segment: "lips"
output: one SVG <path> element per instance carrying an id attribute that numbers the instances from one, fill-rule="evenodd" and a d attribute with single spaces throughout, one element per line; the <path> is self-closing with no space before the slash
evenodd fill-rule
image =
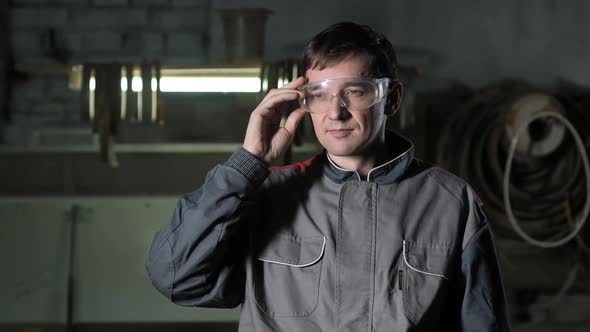
<path id="1" fill-rule="evenodd" d="M 341 128 L 337 128 L 339 129 L 333 129 L 327 130 L 327 133 L 332 136 L 336 138 L 343 138 L 351 134 L 353 130 L 354 129 Z"/>

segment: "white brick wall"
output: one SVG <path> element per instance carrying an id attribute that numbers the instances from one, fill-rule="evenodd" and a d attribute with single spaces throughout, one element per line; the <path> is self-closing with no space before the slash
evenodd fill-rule
<path id="1" fill-rule="evenodd" d="M 177 0 L 12 0 L 10 13 L 12 21 L 11 37 L 15 62 L 23 64 L 54 64 L 59 61 L 51 57 L 50 30 L 54 35 L 59 51 L 67 55 L 68 64 L 78 64 L 86 62 L 130 62 L 138 64 L 145 60 L 158 60 L 162 63 L 173 65 L 201 65 L 206 63 L 208 50 L 203 47 L 203 37 L 208 29 L 210 10 L 208 0 L 181 1 Z M 18 125 L 48 125 L 65 121 L 76 121 L 79 117 L 79 92 L 68 89 L 66 75 L 29 73 L 21 81 L 13 84 L 11 107 L 14 123 Z"/>

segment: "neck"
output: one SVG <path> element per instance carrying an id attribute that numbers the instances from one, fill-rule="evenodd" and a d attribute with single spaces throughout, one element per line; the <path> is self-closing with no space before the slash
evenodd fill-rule
<path id="1" fill-rule="evenodd" d="M 338 167 L 355 171 L 365 178 L 371 169 L 387 161 L 388 154 L 384 140 L 379 139 L 370 147 L 358 155 L 340 156 L 336 156 L 328 153 L 330 158 Z"/>

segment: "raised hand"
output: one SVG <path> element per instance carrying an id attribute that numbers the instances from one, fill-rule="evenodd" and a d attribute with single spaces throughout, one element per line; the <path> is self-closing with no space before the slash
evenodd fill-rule
<path id="1" fill-rule="evenodd" d="M 283 127 L 280 127 L 281 117 L 289 102 L 300 98 L 301 93 L 296 89 L 305 83 L 304 77 L 300 77 L 278 89 L 273 89 L 266 95 L 262 101 L 251 114 L 247 128 L 243 146 L 250 153 L 270 163 L 282 155 L 293 141 L 297 127 L 305 115 L 305 110 L 298 108 L 290 113 Z"/>

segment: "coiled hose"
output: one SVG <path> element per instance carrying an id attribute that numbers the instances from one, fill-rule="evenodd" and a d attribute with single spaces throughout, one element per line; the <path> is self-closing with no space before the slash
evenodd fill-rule
<path id="1" fill-rule="evenodd" d="M 588 149 L 588 136 L 590 132 L 590 114 L 565 95 L 552 94 L 519 81 L 505 81 L 484 89 L 450 116 L 438 142 L 437 151 L 437 163 L 469 181 L 485 203 L 484 209 L 490 220 L 496 234 L 505 238 L 532 240 L 527 242 L 544 248 L 563 244 L 572 239 L 582 227 L 587 218 L 588 211 L 589 179 L 585 177 L 586 169 L 581 151 Z M 573 135 L 564 135 L 559 146 L 549 153 L 538 155 L 527 153 L 514 154 L 508 158 L 514 133 L 510 133 L 507 126 L 513 119 L 514 102 L 523 96 L 533 94 L 551 95 L 561 104 L 564 118 L 569 119 L 574 130 L 581 135 L 578 145 Z M 565 204 L 566 200 L 571 208 L 572 215 L 578 216 L 575 227 L 567 223 Z M 507 195 L 504 195 L 504 182 L 507 161 L 509 161 L 511 176 Z M 553 125 L 545 120 L 538 120 L 537 127 Z M 504 196 L 510 196 L 510 212 L 507 212 Z M 516 225 L 510 220 L 509 213 L 517 221 Z M 524 126 L 531 130 L 532 121 Z"/>

